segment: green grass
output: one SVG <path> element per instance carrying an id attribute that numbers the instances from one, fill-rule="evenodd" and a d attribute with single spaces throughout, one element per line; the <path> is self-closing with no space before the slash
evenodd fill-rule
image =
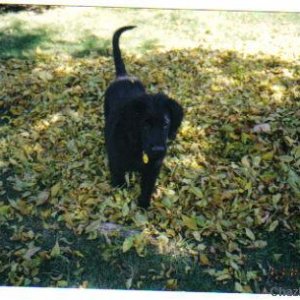
<path id="1" fill-rule="evenodd" d="M 124 48 L 132 53 L 141 55 L 150 51 L 201 46 L 206 48 L 217 49 L 234 49 L 246 53 L 256 53 L 260 51 L 270 54 L 279 54 L 283 57 L 294 58 L 299 56 L 300 43 L 299 39 L 300 21 L 298 15 L 290 13 L 272 13 L 216 12 L 152 10 L 121 9 L 72 7 L 66 8 L 61 7 L 48 10 L 38 14 L 31 12 L 8 13 L 1 16 L 0 25 L 0 57 L 29 57 L 33 55 L 37 47 L 49 53 L 58 53 L 78 56 L 107 53 L 110 48 L 110 40 L 113 31 L 121 25 L 133 24 L 139 27 L 134 33 L 123 37 Z"/>

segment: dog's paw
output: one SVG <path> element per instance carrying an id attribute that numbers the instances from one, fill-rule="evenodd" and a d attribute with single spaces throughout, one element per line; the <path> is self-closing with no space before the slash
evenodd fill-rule
<path id="1" fill-rule="evenodd" d="M 126 182 L 124 177 L 119 177 L 113 176 L 111 180 L 111 185 L 115 188 L 121 188 L 126 186 Z"/>
<path id="2" fill-rule="evenodd" d="M 113 185 L 111 186 L 116 189 L 121 189 L 122 190 L 126 188 L 126 183 L 121 184 Z"/>

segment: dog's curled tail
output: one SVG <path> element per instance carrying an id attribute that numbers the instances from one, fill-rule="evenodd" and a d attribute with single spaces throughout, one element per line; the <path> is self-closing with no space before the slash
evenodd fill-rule
<path id="1" fill-rule="evenodd" d="M 130 30 L 136 27 L 137 26 L 127 26 L 119 28 L 115 33 L 114 33 L 112 42 L 113 48 L 113 54 L 116 72 L 116 77 L 127 75 L 126 69 L 122 58 L 120 49 L 119 45 L 119 41 L 121 34 L 125 31 Z"/>

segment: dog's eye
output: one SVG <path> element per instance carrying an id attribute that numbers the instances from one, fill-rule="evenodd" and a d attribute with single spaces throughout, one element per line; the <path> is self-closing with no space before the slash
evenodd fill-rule
<path id="1" fill-rule="evenodd" d="M 170 122 L 169 118 L 165 118 L 163 123 L 163 127 L 166 128 L 169 126 Z"/>

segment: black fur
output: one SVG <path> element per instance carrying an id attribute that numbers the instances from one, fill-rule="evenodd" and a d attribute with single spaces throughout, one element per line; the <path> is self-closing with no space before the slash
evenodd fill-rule
<path id="1" fill-rule="evenodd" d="M 105 115 L 105 138 L 113 187 L 125 185 L 125 172 L 130 171 L 140 171 L 142 176 L 141 183 L 141 193 L 139 197 L 138 202 L 141 207 L 147 208 L 150 204 L 150 200 L 161 165 L 167 149 L 167 140 L 175 138 L 178 128 L 182 122 L 183 114 L 182 108 L 178 103 L 162 93 L 154 94 L 148 94 L 143 85 L 138 79 L 128 76 L 121 55 L 119 47 L 119 40 L 121 33 L 136 26 L 127 26 L 119 29 L 114 33 L 113 40 L 113 53 L 116 72 L 116 78 L 106 90 L 104 107 Z"/>

